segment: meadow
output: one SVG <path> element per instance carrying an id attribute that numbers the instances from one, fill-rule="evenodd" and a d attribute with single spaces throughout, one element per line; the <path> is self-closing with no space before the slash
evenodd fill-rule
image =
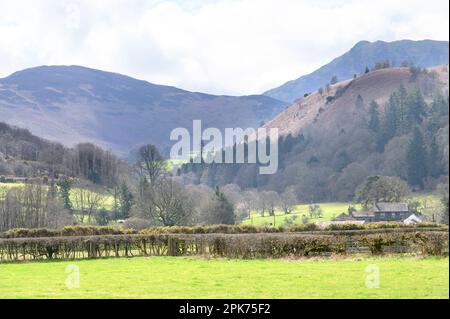
<path id="1" fill-rule="evenodd" d="M 285 224 L 286 219 L 290 219 L 293 224 L 302 224 L 302 217 L 307 215 L 309 224 L 322 221 L 328 221 L 343 213 L 348 213 L 348 208 L 351 206 L 358 210 L 362 210 L 361 205 L 352 203 L 340 202 L 329 202 L 325 203 L 316 203 L 322 208 L 322 217 L 310 218 L 308 208 L 310 204 L 300 204 L 294 206 L 292 211 L 289 215 L 278 209 L 275 210 L 275 216 L 270 216 L 266 211 L 265 216 L 261 216 L 260 212 L 252 211 L 250 217 L 242 221 L 242 224 L 253 225 L 265 225 L 280 226 Z M 417 201 L 421 203 L 423 208 L 424 214 L 431 215 L 433 210 L 441 205 L 439 196 L 432 193 L 414 193 L 407 198 L 407 201 Z"/>
<path id="2" fill-rule="evenodd" d="M 354 257 L 350 259 L 310 259 L 300 260 L 278 259 L 239 260 L 219 259 L 204 259 L 188 257 L 138 257 L 134 258 L 82 260 L 76 261 L 53 261 L 26 263 L 0 264 L 0 298 L 449 298 L 449 258 L 384 257 L 372 258 Z M 72 276 L 73 264 L 79 268 L 79 288 L 68 288 L 65 281 Z M 379 270 L 379 287 L 368 288 L 366 284 L 374 273 L 374 269 Z"/>

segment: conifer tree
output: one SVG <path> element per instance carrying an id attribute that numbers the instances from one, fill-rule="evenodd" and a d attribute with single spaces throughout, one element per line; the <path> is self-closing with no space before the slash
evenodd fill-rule
<path id="1" fill-rule="evenodd" d="M 419 127 L 416 127 L 413 132 L 413 136 L 408 146 L 407 151 L 407 156 L 406 160 L 407 168 L 408 181 L 411 186 L 419 186 L 423 189 L 424 180 L 427 175 L 427 166 L 426 168 L 427 153 L 424 138 L 422 133 Z"/>

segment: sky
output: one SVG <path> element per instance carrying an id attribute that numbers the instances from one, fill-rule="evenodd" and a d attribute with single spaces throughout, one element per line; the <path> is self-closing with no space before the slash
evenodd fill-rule
<path id="1" fill-rule="evenodd" d="M 134 0 L 0 0 L 0 77 L 5 77 L 16 71 L 41 65 L 78 65 L 120 73 L 158 84 L 170 85 L 193 91 L 215 94 L 244 95 L 260 93 L 311 72 L 347 51 L 360 40 L 374 41 L 378 40 L 391 41 L 405 39 L 419 40 L 424 39 L 449 40 L 449 4 L 447 0 L 270 0 Z"/>

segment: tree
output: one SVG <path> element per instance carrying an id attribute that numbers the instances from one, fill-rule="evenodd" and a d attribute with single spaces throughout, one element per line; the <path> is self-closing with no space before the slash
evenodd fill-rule
<path id="1" fill-rule="evenodd" d="M 397 97 L 397 106 L 398 116 L 397 120 L 398 122 L 397 131 L 404 134 L 408 132 L 409 132 L 411 125 L 411 119 L 409 113 L 410 113 L 408 101 L 409 97 L 408 93 L 406 89 L 403 85 L 401 85 L 398 92 L 394 92 L 394 93 Z"/>
<path id="2" fill-rule="evenodd" d="M 364 107 L 364 100 L 362 96 L 358 94 L 355 104 L 356 107 L 360 109 L 363 109 Z"/>
<path id="3" fill-rule="evenodd" d="M 373 100 L 372 100 L 369 107 L 369 118 L 368 125 L 369 129 L 376 133 L 378 133 L 380 128 L 380 116 L 379 107 L 378 103 Z"/>
<path id="4" fill-rule="evenodd" d="M 442 211 L 440 215 L 439 222 L 445 224 L 449 225 L 449 186 L 448 181 L 447 183 L 443 183 L 438 185 L 437 190 L 441 197 L 442 209 Z"/>
<path id="5" fill-rule="evenodd" d="M 440 155 L 439 147 L 435 137 L 430 138 L 432 139 L 431 143 L 429 146 L 429 151 L 427 152 L 428 156 L 427 161 L 427 173 L 432 177 L 437 178 L 441 174 Z"/>
<path id="6" fill-rule="evenodd" d="M 71 209 L 72 207 L 72 203 L 70 198 L 70 194 L 72 183 L 72 182 L 68 177 L 64 176 L 58 181 L 57 185 L 59 188 L 59 193 L 63 201 L 63 205 L 65 209 Z"/>
<path id="7" fill-rule="evenodd" d="M 338 78 L 335 74 L 334 77 L 333 75 L 330 81 L 330 84 L 333 85 L 337 83 L 338 83 Z"/>
<path id="8" fill-rule="evenodd" d="M 248 190 L 243 193 L 242 198 L 242 204 L 247 213 L 247 217 L 251 219 L 251 212 L 252 210 L 256 210 L 258 207 L 258 195 L 257 191 L 253 190 Z"/>
<path id="9" fill-rule="evenodd" d="M 408 95 L 408 110 L 409 122 L 411 123 L 418 124 L 422 123 L 423 119 L 423 118 L 426 114 L 427 105 L 421 92 L 418 88 Z"/>
<path id="10" fill-rule="evenodd" d="M 139 174 L 144 178 L 147 179 L 150 185 L 151 186 L 155 185 L 157 181 L 161 176 L 164 172 L 166 165 L 163 157 L 158 150 L 154 145 L 149 144 L 140 147 L 137 152 L 137 157 L 135 165 Z"/>
<path id="11" fill-rule="evenodd" d="M 386 106 L 383 121 L 383 146 L 393 137 L 395 136 L 399 127 L 399 112 L 398 107 L 399 103 L 398 96 L 393 93 L 390 97 L 388 102 Z"/>
<path id="12" fill-rule="evenodd" d="M 284 213 L 289 215 L 292 211 L 294 206 L 297 202 L 297 198 L 293 187 L 289 187 L 285 189 L 285 191 L 281 194 L 280 199 L 281 207 Z"/>
<path id="13" fill-rule="evenodd" d="M 265 198 L 267 205 L 267 207 L 269 211 L 269 215 L 272 216 L 275 214 L 275 209 L 276 207 L 279 203 L 279 196 L 277 192 L 273 191 L 265 191 L 260 195 Z"/>
<path id="14" fill-rule="evenodd" d="M 110 216 L 109 212 L 105 208 L 101 208 L 96 212 L 95 216 L 97 224 L 101 226 L 107 226 L 110 220 Z"/>
<path id="15" fill-rule="evenodd" d="M 130 212 L 134 203 L 134 197 L 128 186 L 125 182 L 123 182 L 120 187 L 119 196 L 119 208 L 120 214 L 122 219 L 126 219 L 130 217 Z"/>
<path id="16" fill-rule="evenodd" d="M 385 176 L 370 176 L 357 188 L 355 196 L 355 201 L 361 204 L 367 208 L 371 204 L 375 202 L 398 202 L 403 200 L 409 193 L 409 189 L 407 185 L 404 181 L 397 177 Z"/>
<path id="17" fill-rule="evenodd" d="M 408 146 L 407 152 L 406 163 L 407 169 L 408 183 L 413 186 L 420 186 L 422 189 L 424 185 L 424 180 L 427 175 L 427 152 L 425 144 L 424 138 L 420 129 L 416 127 L 413 132 L 413 136 Z"/>
<path id="18" fill-rule="evenodd" d="M 322 208 L 317 204 L 312 204 L 308 206 L 308 211 L 310 218 L 321 218 L 323 214 Z"/>
<path id="19" fill-rule="evenodd" d="M 184 225 L 188 225 L 192 224 L 193 204 L 186 191 L 177 183 L 170 179 L 164 178 L 157 183 L 159 184 L 154 186 L 149 194 L 152 207 L 150 212 L 154 218 L 165 226 Z"/>
<path id="20" fill-rule="evenodd" d="M 234 224 L 235 222 L 234 208 L 232 204 L 228 200 L 224 194 L 224 193 L 220 191 L 219 187 L 216 187 L 212 209 L 210 214 L 210 218 L 209 223 L 212 224 Z"/>
<path id="21" fill-rule="evenodd" d="M 77 212 L 79 221 L 82 223 L 86 222 L 86 216 L 87 218 L 87 222 L 91 223 L 93 217 L 96 213 L 99 208 L 104 204 L 105 197 L 98 192 L 89 190 L 80 185 L 80 187 L 75 188 L 73 192 L 73 197 L 75 205 L 78 210 Z"/>

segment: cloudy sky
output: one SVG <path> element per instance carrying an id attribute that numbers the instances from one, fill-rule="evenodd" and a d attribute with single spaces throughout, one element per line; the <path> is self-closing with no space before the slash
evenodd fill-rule
<path id="1" fill-rule="evenodd" d="M 449 5 L 447 0 L 251 0 L 87 0 L 83 1 L 49 0 L 0 0 L 0 78 L 18 70 L 39 65 L 79 65 L 121 73 L 155 83 L 171 85 L 190 90 L 219 94 L 250 94 L 259 93 L 310 72 L 351 48 L 359 40 L 373 40 L 426 39 L 449 40 Z"/>

